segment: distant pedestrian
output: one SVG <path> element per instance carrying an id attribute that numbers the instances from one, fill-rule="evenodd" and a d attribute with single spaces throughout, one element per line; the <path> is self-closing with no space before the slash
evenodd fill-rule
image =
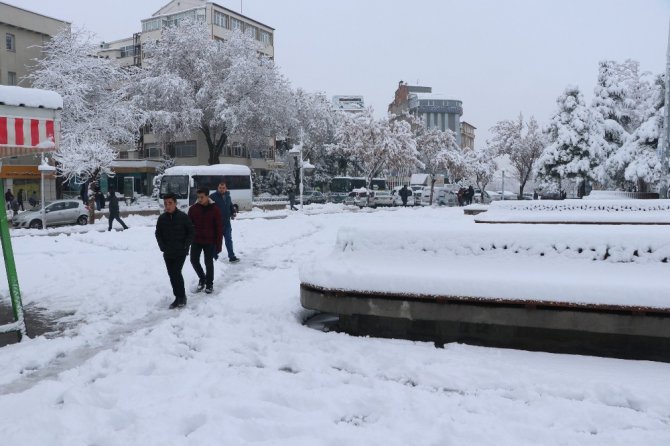
<path id="1" fill-rule="evenodd" d="M 24 191 L 23 189 L 19 189 L 17 196 L 17 199 L 19 207 L 21 211 L 25 211 L 24 207 L 24 203 L 23 199 Z"/>
<path id="2" fill-rule="evenodd" d="M 239 258 L 235 255 L 233 247 L 232 234 L 231 220 L 235 219 L 237 212 L 233 204 L 228 190 L 226 181 L 221 180 L 217 188 L 217 192 L 211 194 L 210 197 L 218 207 L 221 213 L 223 229 L 223 234 L 229 262 L 234 263 L 239 262 Z"/>
<path id="3" fill-rule="evenodd" d="M 295 191 L 293 187 L 290 187 L 287 192 L 288 194 L 289 202 L 290 206 L 290 210 L 298 210 L 295 206 Z"/>
<path id="4" fill-rule="evenodd" d="M 109 224 L 108 231 L 112 231 L 112 225 L 114 220 L 118 221 L 122 226 L 124 230 L 129 228 L 120 217 L 120 213 L 118 199 L 115 191 L 112 187 L 109 190 L 109 219 L 108 217 Z"/>
<path id="5" fill-rule="evenodd" d="M 466 190 L 464 187 L 460 187 L 457 193 L 458 204 L 459 206 L 463 206 L 464 205 L 465 195 Z"/>
<path id="6" fill-rule="evenodd" d="M 475 194 L 475 193 L 474 189 L 472 185 L 470 185 L 467 190 L 467 194 L 466 196 L 468 205 L 472 204 L 473 198 Z"/>
<path id="7" fill-rule="evenodd" d="M 84 205 L 88 205 L 89 195 L 89 182 L 87 181 L 83 183 L 82 184 L 80 188 L 80 198 L 82 201 Z"/>
<path id="8" fill-rule="evenodd" d="M 18 199 L 15 197 L 14 197 L 11 202 L 11 209 L 14 217 L 15 216 L 19 213 L 19 206 Z"/>
<path id="9" fill-rule="evenodd" d="M 7 209 L 9 210 L 13 209 L 11 207 L 11 203 L 14 198 L 14 196 L 11 190 L 12 189 L 7 189 L 7 191 L 5 193 L 5 198 Z"/>
<path id="10" fill-rule="evenodd" d="M 30 206 L 34 208 L 37 204 L 37 198 L 36 193 L 37 192 L 33 191 L 29 199 L 29 202 Z"/>
<path id="11" fill-rule="evenodd" d="M 404 186 L 398 192 L 401 198 L 404 207 L 406 207 L 408 202 L 408 197 L 410 194 L 410 192 L 406 185 L 402 185 Z"/>
<path id="12" fill-rule="evenodd" d="M 209 189 L 199 189 L 197 192 L 197 202 L 189 208 L 188 216 L 195 230 L 195 235 L 194 240 L 191 246 L 190 257 L 191 264 L 199 278 L 199 282 L 197 288 L 198 293 L 204 289 L 207 294 L 211 294 L 213 290 L 214 266 L 214 259 L 217 258 L 222 249 L 223 229 L 221 212 L 208 195 Z M 201 252 L 204 256 L 205 266 L 205 272 L 200 263 Z"/>
<path id="13" fill-rule="evenodd" d="M 194 238 L 194 229 L 189 217 L 176 207 L 176 194 L 166 194 L 163 199 L 165 212 L 158 217 L 155 232 L 156 239 L 163 255 L 175 299 L 169 307 L 171 309 L 185 306 L 187 302 L 182 271 L 183 266 Z"/>

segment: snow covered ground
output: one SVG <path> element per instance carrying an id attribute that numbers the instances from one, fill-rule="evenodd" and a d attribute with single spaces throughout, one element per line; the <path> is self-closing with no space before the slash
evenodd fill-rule
<path id="1" fill-rule="evenodd" d="M 421 230 L 422 225 L 452 227 L 462 231 L 476 227 L 471 216 L 463 216 L 460 208 L 399 208 L 342 212 L 334 205 L 307 207 L 308 213 L 277 211 L 261 213 L 274 218 L 241 218 L 232 225 L 239 265 L 217 262 L 214 295 L 189 294 L 188 306 L 180 311 L 166 310 L 172 298 L 166 273 L 153 234 L 156 217 L 128 216 L 129 231 L 107 233 L 104 218 L 89 232 L 47 236 L 13 230 L 13 241 L 24 303 L 60 317 L 63 333 L 55 337 L 41 337 L 0 349 L 0 436 L 2 444 L 49 445 L 211 445 L 229 444 L 308 445 L 538 445 L 670 445 L 670 364 L 529 352 L 451 344 L 441 350 L 428 343 L 355 337 L 336 333 L 324 333 L 301 325 L 310 314 L 299 306 L 299 264 L 333 252 L 339 227 L 360 225 Z M 194 287 L 197 278 L 189 264 L 183 268 L 188 286 Z M 8 301 L 5 276 L 0 274 L 0 298 Z"/>

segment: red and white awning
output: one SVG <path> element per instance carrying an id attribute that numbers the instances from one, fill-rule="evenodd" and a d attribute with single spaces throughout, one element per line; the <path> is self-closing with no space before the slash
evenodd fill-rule
<path id="1" fill-rule="evenodd" d="M 52 119 L 28 118 L 18 117 L 0 116 L 0 157 L 14 156 L 53 151 L 56 149 L 57 138 L 56 129 L 56 122 Z"/>

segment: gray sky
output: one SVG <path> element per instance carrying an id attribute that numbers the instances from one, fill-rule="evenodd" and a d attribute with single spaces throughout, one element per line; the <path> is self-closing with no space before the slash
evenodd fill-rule
<path id="1" fill-rule="evenodd" d="M 569 83 L 578 85 L 590 102 L 597 75 L 597 62 L 603 59 L 622 61 L 629 58 L 639 61 L 642 70 L 657 73 L 664 71 L 670 15 L 670 0 L 284 0 L 243 0 L 243 14 L 275 28 L 275 61 L 295 87 L 301 87 L 309 91 L 323 91 L 330 96 L 337 94 L 363 95 L 379 116 L 385 113 L 400 80 L 433 87 L 433 91 L 463 101 L 464 119 L 477 127 L 477 146 L 489 137 L 488 129 L 498 120 L 514 118 L 521 111 L 527 116 L 533 115 L 544 125 L 555 108 L 555 99 Z M 140 20 L 149 17 L 169 0 L 2 0 L 9 3 L 86 27 L 106 41 L 127 37 L 140 30 Z M 240 10 L 240 0 L 221 0 L 215 3 L 236 11 Z"/>

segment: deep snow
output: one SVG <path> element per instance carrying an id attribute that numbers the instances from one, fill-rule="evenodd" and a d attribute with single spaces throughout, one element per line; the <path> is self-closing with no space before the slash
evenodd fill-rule
<path id="1" fill-rule="evenodd" d="M 63 333 L 55 337 L 41 337 L 0 349 L 0 436 L 3 444 L 46 445 L 215 445 L 223 444 L 322 445 L 356 444 L 375 445 L 555 445 L 668 445 L 670 441 L 670 364 L 518 351 L 451 344 L 441 350 L 428 343 L 356 337 L 313 330 L 301 324 L 310 313 L 300 308 L 298 268 L 302 261 L 332 253 L 339 227 L 358 225 L 401 228 L 417 233 L 424 223 L 468 229 L 476 224 L 459 209 L 384 209 L 376 211 L 338 212 L 334 206 L 309 206 L 310 215 L 277 211 L 278 219 L 248 218 L 233 222 L 233 235 L 240 264 L 216 263 L 215 295 L 189 294 L 188 306 L 179 312 L 166 309 L 171 299 L 167 277 L 153 234 L 156 217 L 124 217 L 131 229 L 121 232 L 94 231 L 46 236 L 14 230 L 13 242 L 24 303 L 64 315 Z M 188 285 L 195 285 L 195 275 L 188 262 L 183 269 Z M 0 298 L 9 300 L 4 274 L 0 274 Z M 94 227 L 101 230 L 107 223 L 103 218 Z"/>

